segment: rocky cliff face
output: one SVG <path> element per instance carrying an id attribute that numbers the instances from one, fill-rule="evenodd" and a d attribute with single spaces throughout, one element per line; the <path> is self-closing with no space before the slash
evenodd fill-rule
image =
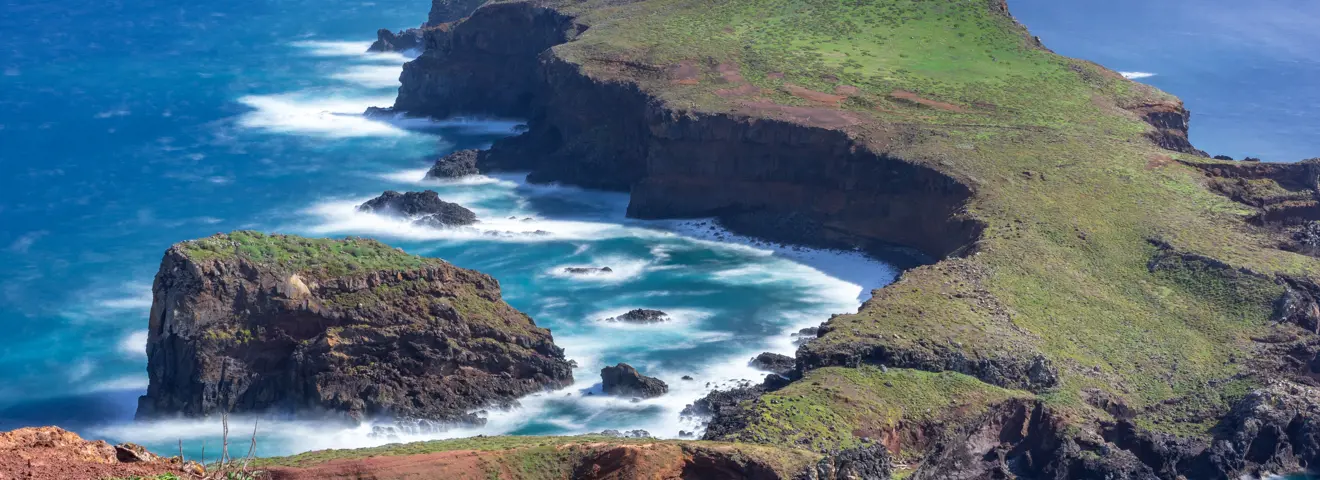
<path id="1" fill-rule="evenodd" d="M 484 4 L 487 0 L 432 0 L 431 8 L 425 26 L 436 26 L 461 19 L 473 13 L 476 9 Z"/>
<path id="2" fill-rule="evenodd" d="M 484 170 L 527 169 L 533 182 L 563 182 L 591 188 L 632 191 L 628 214 L 637 218 L 719 217 L 733 230 L 774 240 L 829 247 L 875 249 L 894 244 L 909 246 L 938 258 L 964 250 L 977 236 L 982 226 L 959 215 L 972 190 L 948 175 L 870 150 L 842 131 L 783 120 L 676 112 L 640 90 L 634 83 L 598 81 L 548 50 L 585 31 L 585 27 L 556 11 L 520 2 L 488 5 L 451 29 L 430 31 L 425 55 L 406 65 L 395 110 L 418 115 L 443 116 L 474 113 L 530 117 L 528 133 L 498 142 L 478 160 Z"/>
<path id="3" fill-rule="evenodd" d="M 480 422 L 467 412 L 490 405 L 508 403 L 527 393 L 571 384 L 571 366 L 546 330 L 502 301 L 498 284 L 492 277 L 435 260 L 411 256 L 371 240 L 318 240 L 237 232 L 176 245 L 166 252 L 154 284 L 148 344 L 149 391 L 140 399 L 137 417 L 204 416 L 228 410 L 299 417 L 332 417 L 355 421 L 376 416 Z"/>

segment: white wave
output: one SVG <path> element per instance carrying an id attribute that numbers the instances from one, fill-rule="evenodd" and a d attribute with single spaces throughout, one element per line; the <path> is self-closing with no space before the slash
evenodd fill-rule
<path id="1" fill-rule="evenodd" d="M 240 126 L 277 133 L 290 133 L 337 137 L 404 136 L 409 132 L 390 124 L 366 118 L 362 114 L 369 106 L 392 105 L 394 98 L 389 96 L 367 97 L 318 96 L 314 91 L 294 94 L 254 95 L 241 97 L 238 101 L 254 110 L 240 116 L 238 122 Z"/>
<path id="2" fill-rule="evenodd" d="M 1122 76 L 1128 79 L 1139 79 L 1152 77 L 1156 75 L 1155 73 L 1143 72 L 1136 71 L 1128 72 L 1119 72 Z"/>
<path id="3" fill-rule="evenodd" d="M 96 306 L 106 309 L 113 310 L 145 310 L 151 307 L 153 300 L 151 288 L 149 285 L 141 284 L 134 284 L 126 288 L 116 298 L 105 298 L 95 301 Z"/>
<path id="4" fill-rule="evenodd" d="M 465 186 L 488 185 L 494 184 L 506 187 L 515 187 L 517 183 L 502 179 L 483 175 L 471 175 L 455 179 L 428 179 L 424 177 L 430 168 L 420 168 L 416 169 L 408 169 L 390 172 L 378 175 L 377 177 L 393 183 L 423 186 Z"/>
<path id="5" fill-rule="evenodd" d="M 315 205 L 306 211 L 318 219 L 318 223 L 308 227 L 308 231 L 317 235 L 364 234 L 388 238 L 415 240 L 447 240 L 470 241 L 477 240 L 528 243 L 565 240 L 595 240 L 637 235 L 636 231 L 618 224 L 596 222 L 564 220 L 550 220 L 527 217 L 511 219 L 481 208 L 474 204 L 484 198 L 481 192 L 444 192 L 443 197 L 447 200 L 465 205 L 478 214 L 479 223 L 469 227 L 453 228 L 437 228 L 413 224 L 409 219 L 357 211 L 355 207 L 368 199 L 326 201 Z"/>
<path id="6" fill-rule="evenodd" d="M 411 57 L 398 52 L 367 52 L 372 42 L 368 41 L 299 41 L 289 44 L 295 47 L 302 49 L 309 55 L 319 57 L 350 57 L 354 60 L 401 64 L 411 59 Z"/>
<path id="7" fill-rule="evenodd" d="M 114 391 L 126 391 L 130 390 L 137 391 L 145 391 L 149 383 L 149 379 L 145 376 L 137 375 L 126 376 L 104 381 L 98 382 L 92 385 L 87 393 L 97 392 Z"/>
<path id="8" fill-rule="evenodd" d="M 345 71 L 331 75 L 331 78 L 352 83 L 369 88 L 383 88 L 398 87 L 400 83 L 399 78 L 402 70 L 401 66 L 379 65 L 356 65 Z"/>
<path id="9" fill-rule="evenodd" d="M 118 351 L 127 356 L 135 358 L 146 356 L 145 349 L 148 338 L 148 331 L 144 330 L 139 330 L 131 333 L 122 338 L 117 345 Z"/>
<path id="10" fill-rule="evenodd" d="M 646 260 L 616 256 L 605 256 L 586 263 L 576 263 L 556 265 L 546 270 L 545 274 L 551 277 L 585 282 L 602 283 L 620 283 L 641 278 L 652 262 Z M 598 267 L 609 267 L 611 271 L 607 272 L 596 271 L 589 273 L 571 273 L 566 270 L 570 268 L 596 268 Z"/>

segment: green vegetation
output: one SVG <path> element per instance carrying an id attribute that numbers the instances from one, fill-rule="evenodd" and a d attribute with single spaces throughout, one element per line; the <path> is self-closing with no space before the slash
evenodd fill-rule
<path id="1" fill-rule="evenodd" d="M 863 437 L 876 441 L 893 437 L 893 446 L 899 446 L 898 455 L 915 453 L 901 450 L 915 442 L 900 431 L 904 425 L 936 424 L 953 425 L 957 420 L 975 417 L 985 411 L 985 406 L 1016 398 L 1031 398 L 1029 393 L 993 387 L 968 376 L 950 372 L 936 373 L 904 369 L 889 369 L 885 371 L 878 367 L 864 366 L 857 368 L 828 367 L 811 371 L 801 380 L 783 389 L 766 395 L 750 407 L 756 421 L 747 429 L 737 434 L 733 440 L 801 446 L 817 451 L 861 446 Z M 965 405 L 975 405 L 973 409 L 959 409 Z"/>
<path id="2" fill-rule="evenodd" d="M 286 235 L 272 235 L 254 231 L 236 231 L 228 234 L 219 234 L 206 238 L 183 242 L 178 245 L 182 252 L 195 261 L 228 260 L 239 258 L 264 265 L 314 277 L 332 277 L 361 272 L 388 270 L 410 270 L 445 264 L 442 260 L 414 256 L 375 240 L 361 238 L 331 239 L 320 239 Z"/>
<path id="3" fill-rule="evenodd" d="M 971 257 L 907 271 L 901 281 L 878 292 L 858 313 L 833 318 L 829 333 L 806 348 L 821 358 L 845 357 L 878 345 L 890 350 L 932 352 L 933 345 L 955 349 L 974 359 L 1045 355 L 1059 368 L 1060 384 L 1037 397 L 1081 420 L 1109 417 L 1084 402 L 1082 390 L 1101 389 L 1140 411 L 1172 401 L 1188 411 L 1169 413 L 1154 410 L 1138 421 L 1158 431 L 1196 435 L 1232 395 L 1204 401 L 1209 385 L 1233 385 L 1233 392 L 1249 390 L 1258 382 L 1235 358 L 1251 348 L 1251 337 L 1269 331 L 1272 301 L 1281 293 L 1273 275 L 1320 272 L 1320 260 L 1276 249 L 1270 234 L 1242 222 L 1253 210 L 1213 192 L 1201 172 L 1180 162 L 1200 159 L 1158 148 L 1147 136 L 1152 130 L 1136 110 L 1147 107 L 1176 112 L 1182 104 L 1174 97 L 1087 62 L 1063 58 L 1044 49 L 993 0 L 889 1 L 813 0 L 650 0 L 625 4 L 592 0 L 554 3 L 591 27 L 577 39 L 554 50 L 594 77 L 634 82 L 678 111 L 763 116 L 815 124 L 826 118 L 871 149 L 943 172 L 975 190 L 964 214 L 986 225 Z M 916 397 L 829 369 L 814 381 L 827 385 L 861 385 L 874 397 L 858 404 L 856 395 L 807 394 L 811 384 L 794 386 L 804 398 L 767 405 L 745 434 L 783 444 L 844 445 L 855 440 L 843 425 L 888 425 L 895 405 L 977 409 L 1004 398 L 983 384 L 976 395 Z M 1268 181 L 1243 187 L 1275 197 L 1287 194 Z M 1227 268 L 1214 267 L 1194 258 L 1213 259 Z M 1151 245 L 1156 239 L 1168 245 L 1168 253 Z M 1159 269 L 1150 267 L 1157 256 L 1166 256 Z M 773 405 L 791 405 L 798 410 L 776 410 Z"/>

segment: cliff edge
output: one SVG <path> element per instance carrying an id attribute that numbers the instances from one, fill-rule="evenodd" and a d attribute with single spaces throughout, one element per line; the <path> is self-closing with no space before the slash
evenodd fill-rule
<path id="1" fill-rule="evenodd" d="M 335 418 L 353 422 L 375 417 L 420 419 L 474 423 L 483 421 L 468 412 L 492 405 L 506 404 L 535 391 L 571 384 L 571 366 L 548 332 L 501 300 L 499 284 L 489 276 L 433 259 L 410 255 L 370 239 L 326 240 L 240 231 L 177 244 L 166 252 L 154 284 L 147 350 L 150 385 L 137 410 L 138 418 L 206 416 L 228 411 L 296 417 Z"/>

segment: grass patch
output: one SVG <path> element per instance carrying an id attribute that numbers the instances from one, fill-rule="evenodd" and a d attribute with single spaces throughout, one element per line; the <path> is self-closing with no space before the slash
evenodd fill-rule
<path id="1" fill-rule="evenodd" d="M 182 242 L 178 246 L 185 255 L 197 262 L 224 261 L 240 258 L 265 266 L 315 277 L 333 277 L 374 271 L 409 270 L 445 264 L 442 260 L 412 255 L 375 240 L 362 238 L 331 239 L 309 238 L 291 235 L 272 235 L 254 231 L 237 231 L 227 234 L 219 234 L 201 239 Z"/>

